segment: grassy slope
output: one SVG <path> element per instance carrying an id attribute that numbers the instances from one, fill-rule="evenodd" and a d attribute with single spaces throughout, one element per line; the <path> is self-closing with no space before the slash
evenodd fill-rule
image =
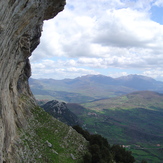
<path id="1" fill-rule="evenodd" d="M 29 124 L 28 129 L 21 131 L 22 149 L 19 150 L 21 151 L 25 151 L 22 155 L 24 162 L 36 162 L 41 163 L 47 162 L 52 163 L 50 162 L 65 163 L 77 163 L 82 161 L 82 157 L 83 155 L 87 150 L 87 143 L 85 139 L 70 127 L 55 119 L 40 108 L 38 107 L 32 110 L 33 114 L 33 117 L 29 120 Z M 75 160 L 71 157 L 75 156 Z"/>
<path id="2" fill-rule="evenodd" d="M 144 92 L 138 92 L 134 93 L 124 96 L 118 98 L 101 100 L 89 103 L 84 104 L 82 105 L 89 109 L 82 113 L 84 114 L 79 114 L 80 117 L 85 123 L 84 127 L 91 131 L 89 132 L 102 134 L 103 136 L 107 138 L 110 144 L 116 144 L 131 145 L 127 147 L 131 149 L 138 160 L 144 159 L 148 159 L 151 163 L 155 162 L 156 163 L 160 163 L 162 158 L 162 154 L 161 150 L 162 146 L 157 148 L 157 144 L 163 145 L 163 102 L 163 96 L 159 94 L 147 91 Z M 88 112 L 95 113 L 97 114 L 92 115 Z M 141 149 L 145 147 L 147 149 Z"/>
<path id="3" fill-rule="evenodd" d="M 144 108 L 152 110 L 158 110 L 159 108 L 163 109 L 163 95 L 161 94 L 156 93 L 148 91 L 143 91 L 141 92 L 136 92 L 126 95 L 115 98 L 106 99 L 102 100 L 98 100 L 93 102 L 83 104 L 83 106 L 84 106 L 90 109 L 97 110 L 108 109 L 108 108 L 113 110 L 118 108 L 119 107 L 125 109 L 140 108 Z"/>

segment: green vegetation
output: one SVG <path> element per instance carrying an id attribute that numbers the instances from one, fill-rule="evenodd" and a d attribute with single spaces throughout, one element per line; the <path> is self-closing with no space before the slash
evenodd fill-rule
<path id="1" fill-rule="evenodd" d="M 163 141 L 163 95 L 153 92 L 148 91 L 136 92 L 127 95 L 116 97 L 137 90 L 147 89 L 161 92 L 162 87 L 162 83 L 159 83 L 153 80 L 142 80 L 142 85 L 140 80 L 135 80 L 135 76 L 132 81 L 124 80 L 121 84 L 121 79 L 118 79 L 120 83 L 116 83 L 118 80 L 112 82 L 111 79 L 104 80 L 97 76 L 95 77 L 83 77 L 72 80 L 63 80 L 59 81 L 51 80 L 49 86 L 48 80 L 44 81 L 40 81 L 40 87 L 36 89 L 47 91 L 48 93 L 39 94 L 39 91 L 37 94 L 33 93 L 38 97 L 40 95 L 50 95 L 52 99 L 56 99 L 67 102 L 73 102 L 80 103 L 83 107 L 75 105 L 75 107 L 70 106 L 69 109 L 77 115 L 83 123 L 82 127 L 87 130 L 92 134 L 100 134 L 106 138 L 111 145 L 116 144 L 124 145 L 126 149 L 131 150 L 136 159 L 140 163 L 143 159 L 150 163 L 160 163 L 163 159 L 162 157 Z M 160 84 L 159 88 L 156 84 Z M 35 91 L 35 87 L 31 88 Z"/>
<path id="2" fill-rule="evenodd" d="M 96 134 L 91 135 L 88 131 L 84 130 L 81 127 L 77 126 L 72 127 L 78 132 L 84 136 L 87 141 L 88 139 L 89 143 L 89 151 L 85 154 L 84 159 L 84 163 L 112 163 L 116 161 L 118 163 L 131 163 L 135 162 L 135 160 L 133 156 L 131 155 L 132 153 L 119 145 L 114 145 L 111 147 L 107 140 L 108 139 L 106 139 L 100 135 Z"/>
<path id="3" fill-rule="evenodd" d="M 111 110 L 107 109 L 109 110 L 104 110 L 106 114 L 102 114 L 98 112 L 92 111 L 92 115 L 88 115 L 88 113 L 86 117 L 80 116 L 85 124 L 82 126 L 90 132 L 100 134 L 105 137 L 106 137 L 110 144 L 118 144 L 123 145 L 128 149 L 132 151 L 134 156 L 135 156 L 136 160 L 140 160 L 145 159 L 152 163 L 154 162 L 156 163 L 160 163 L 161 159 L 162 159 L 162 155 L 161 150 L 159 153 L 159 149 L 160 151 L 162 147 L 157 147 L 157 144 L 162 144 L 162 135 L 161 137 L 162 132 L 160 124 L 162 124 L 162 116 L 159 111 L 155 113 L 158 113 L 154 115 L 157 117 L 152 119 L 153 115 L 153 111 L 149 111 L 142 109 L 136 109 L 132 111 L 122 110 L 116 109 L 118 110 Z M 144 115 L 142 114 L 146 114 L 146 118 L 144 120 L 143 116 L 138 118 L 137 115 Z M 147 149 L 142 149 L 145 148 Z"/>
<path id="4" fill-rule="evenodd" d="M 47 162 L 52 163 L 52 162 L 63 163 L 75 163 L 82 162 L 83 158 L 83 156 L 87 150 L 87 144 L 86 140 L 70 127 L 55 119 L 47 113 L 37 106 L 36 108 L 32 110 L 32 116 L 29 121 L 29 124 L 28 129 L 20 131 L 22 136 L 21 135 L 22 145 L 23 151 L 26 151 L 22 155 L 24 162 L 34 162 L 43 163 Z"/>
<path id="5" fill-rule="evenodd" d="M 97 108 L 99 110 L 107 109 L 112 110 L 110 109 L 114 110 L 118 108 L 125 110 L 125 109 L 129 110 L 133 108 L 145 108 L 151 110 L 157 110 L 162 111 L 163 109 L 163 96 L 160 94 L 153 92 L 147 91 L 144 91 L 140 92 L 136 92 L 129 94 L 113 98 L 110 98 L 98 100 L 90 102 L 86 102 L 81 105 L 87 108 L 92 110 L 96 110 L 97 112 Z"/>
<path id="6" fill-rule="evenodd" d="M 83 104 L 84 108 L 86 105 L 85 109 L 78 109 L 81 108 L 77 106 L 73 107 L 73 104 L 68 104 L 68 108 L 78 115 L 83 122 L 82 128 L 86 129 L 92 134 L 100 134 L 106 138 L 111 145 L 116 144 L 124 145 L 125 148 L 132 151 L 133 155 L 137 161 L 137 162 L 141 162 L 142 159 L 147 160 L 148 163 L 160 163 L 162 159 L 163 131 L 163 105 L 162 100 L 163 102 L 163 96 L 159 94 L 152 92 L 140 92 L 134 93 L 117 98 L 108 99 L 91 102 Z M 80 112 L 80 114 L 76 113 Z"/>

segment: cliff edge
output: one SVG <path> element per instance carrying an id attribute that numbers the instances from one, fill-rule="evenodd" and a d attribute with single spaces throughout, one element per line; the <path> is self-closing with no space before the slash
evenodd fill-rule
<path id="1" fill-rule="evenodd" d="M 65 0 L 1 0 L 0 3 L 0 70 L 0 162 L 23 162 L 23 152 L 26 153 L 30 150 L 31 146 L 28 146 L 28 149 L 24 147 L 25 140 L 20 137 L 24 134 L 25 136 L 30 127 L 30 133 L 34 126 L 31 122 L 33 118 L 33 120 L 38 128 L 39 125 L 37 124 L 38 120 L 35 119 L 34 110 L 36 107 L 36 103 L 34 98 L 29 88 L 28 79 L 31 74 L 30 64 L 28 59 L 32 52 L 37 46 L 39 44 L 43 23 L 43 21 L 52 18 L 64 9 Z M 30 136 L 31 141 L 35 137 Z M 21 153 L 22 156 L 20 158 L 20 149 L 22 150 Z M 24 162 L 31 162 L 30 158 L 29 160 Z M 26 140 L 30 137 L 26 136 Z M 40 158 L 43 156 L 39 155 L 38 157 Z M 33 160 L 35 159 L 33 156 Z"/>

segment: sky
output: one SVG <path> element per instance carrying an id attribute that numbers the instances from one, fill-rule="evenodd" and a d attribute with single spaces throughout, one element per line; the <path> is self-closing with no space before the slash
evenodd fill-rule
<path id="1" fill-rule="evenodd" d="M 32 70 L 32 78 L 51 78 L 55 79 L 74 78 L 85 75 L 92 74 L 96 75 L 101 74 L 115 78 L 132 74 L 142 75 L 151 77 L 157 80 L 163 81 L 163 0 L 89 0 L 85 1 L 81 0 L 67 0 L 64 11 L 60 12 L 55 18 L 44 22 L 40 45 L 35 50 L 30 58 Z"/>

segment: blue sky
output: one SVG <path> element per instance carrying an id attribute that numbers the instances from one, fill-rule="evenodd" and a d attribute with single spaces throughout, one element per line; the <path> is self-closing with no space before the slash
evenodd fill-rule
<path id="1" fill-rule="evenodd" d="M 155 6 L 151 7 L 151 10 L 150 11 L 152 15 L 151 14 L 151 19 L 156 22 L 162 25 L 163 25 L 163 7 L 162 6 L 158 7 L 159 6 Z"/>
<path id="2" fill-rule="evenodd" d="M 144 75 L 163 81 L 163 0 L 89 0 L 86 2 L 82 0 L 68 0 L 64 11 L 60 13 L 53 19 L 44 22 L 43 32 L 41 39 L 41 43 L 33 53 L 32 57 L 30 58 L 32 67 L 32 78 L 52 78 L 56 79 L 73 78 L 89 74 L 100 74 L 113 77 L 117 77 L 132 74 Z"/>

